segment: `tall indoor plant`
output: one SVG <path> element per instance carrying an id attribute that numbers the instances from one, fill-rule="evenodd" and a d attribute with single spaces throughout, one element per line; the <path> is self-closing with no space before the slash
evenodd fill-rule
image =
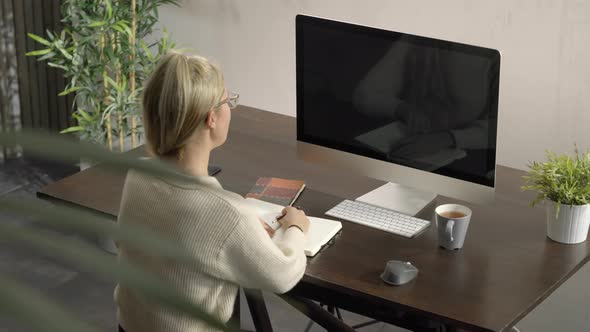
<path id="1" fill-rule="evenodd" d="M 136 146 L 142 131 L 139 108 L 139 99 L 142 83 L 153 69 L 159 58 L 176 45 L 169 41 L 165 28 L 161 38 L 149 42 L 153 37 L 154 27 L 158 20 L 158 7 L 165 4 L 178 5 L 178 0 L 64 0 L 62 4 L 63 30 L 59 32 L 47 31 L 46 38 L 29 33 L 29 37 L 46 47 L 26 54 L 47 61 L 48 65 L 62 70 L 69 81 L 65 89 L 59 95 L 76 94 L 73 115 L 78 125 L 63 130 L 62 133 L 77 132 L 81 139 L 106 145 L 111 150 L 126 151 L 126 145 Z M 130 137 L 130 144 L 125 143 Z"/>
<path id="2" fill-rule="evenodd" d="M 558 242 L 570 244 L 586 241 L 590 224 L 590 151 L 580 154 L 576 147 L 574 157 L 564 154 L 560 155 L 547 151 L 546 156 L 547 160 L 543 162 L 533 162 L 529 164 L 529 172 L 525 178 L 526 184 L 522 190 L 537 190 L 537 198 L 530 204 L 534 205 L 542 200 L 546 201 L 547 223 L 547 236 Z"/>

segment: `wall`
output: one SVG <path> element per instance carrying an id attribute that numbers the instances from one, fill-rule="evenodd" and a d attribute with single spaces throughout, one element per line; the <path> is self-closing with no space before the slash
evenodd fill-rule
<path id="1" fill-rule="evenodd" d="M 590 145 L 590 100 L 587 96 L 590 86 L 590 1 L 576 0 L 498 0 L 494 1 L 450 0 L 445 1 L 429 0 L 368 0 L 183 0 L 182 8 L 166 7 L 161 9 L 161 21 L 172 34 L 174 39 L 200 54 L 213 58 L 223 66 L 229 88 L 241 93 L 241 103 L 279 113 L 295 116 L 295 44 L 294 18 L 297 13 L 302 13 L 432 37 L 500 49 L 502 57 L 498 140 L 498 164 L 524 169 L 529 160 L 543 158 L 545 148 L 561 152 L 571 152 L 575 141 L 583 150 Z"/>

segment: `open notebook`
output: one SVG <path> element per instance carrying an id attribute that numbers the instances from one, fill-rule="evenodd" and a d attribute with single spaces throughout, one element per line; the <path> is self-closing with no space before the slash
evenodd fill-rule
<path id="1" fill-rule="evenodd" d="M 310 229 L 306 239 L 305 250 L 305 255 L 311 257 L 312 257 L 341 230 L 342 226 L 341 222 L 333 220 L 308 216 L 310 223 Z M 274 237 L 280 237 L 283 230 L 280 226 L 280 223 L 275 219 L 280 215 L 284 207 L 279 205 L 263 201 L 253 198 L 246 198 L 246 201 L 258 211 L 259 217 L 267 223 L 271 227 L 276 230 Z"/>

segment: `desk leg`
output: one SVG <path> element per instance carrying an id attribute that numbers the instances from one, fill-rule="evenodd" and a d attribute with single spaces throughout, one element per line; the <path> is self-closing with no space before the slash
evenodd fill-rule
<path id="1" fill-rule="evenodd" d="M 271 332 L 273 331 L 272 327 L 266 306 L 264 300 L 263 295 L 261 291 L 256 289 L 247 289 L 243 288 L 253 321 L 255 328 L 257 332 Z"/>
<path id="2" fill-rule="evenodd" d="M 315 322 L 330 332 L 353 332 L 356 331 L 312 301 L 301 297 L 283 295 L 279 295 L 282 299 L 301 312 Z"/>
<path id="3" fill-rule="evenodd" d="M 241 330 L 240 309 L 240 292 L 238 288 L 238 290 L 232 315 L 229 320 L 228 325 L 229 325 L 236 328 L 237 330 Z"/>
<path id="4" fill-rule="evenodd" d="M 459 329 L 453 326 L 448 325 L 444 325 L 442 331 L 445 332 L 459 332 Z"/>
<path id="5" fill-rule="evenodd" d="M 459 332 L 459 331 L 456 327 L 448 325 L 441 325 L 437 327 L 422 327 L 414 328 L 410 331 L 417 332 Z"/>

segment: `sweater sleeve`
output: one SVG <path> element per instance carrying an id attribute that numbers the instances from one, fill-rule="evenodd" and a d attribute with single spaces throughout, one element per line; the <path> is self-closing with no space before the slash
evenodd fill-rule
<path id="1" fill-rule="evenodd" d="M 285 293 L 295 286 L 303 276 L 306 266 L 306 257 L 304 253 L 305 235 L 297 228 L 287 229 L 279 241 L 275 243 L 268 235 L 258 220 L 253 220 L 242 216 L 220 250 L 217 264 L 220 278 L 233 282 L 247 288 L 255 288 L 277 293 Z"/>

